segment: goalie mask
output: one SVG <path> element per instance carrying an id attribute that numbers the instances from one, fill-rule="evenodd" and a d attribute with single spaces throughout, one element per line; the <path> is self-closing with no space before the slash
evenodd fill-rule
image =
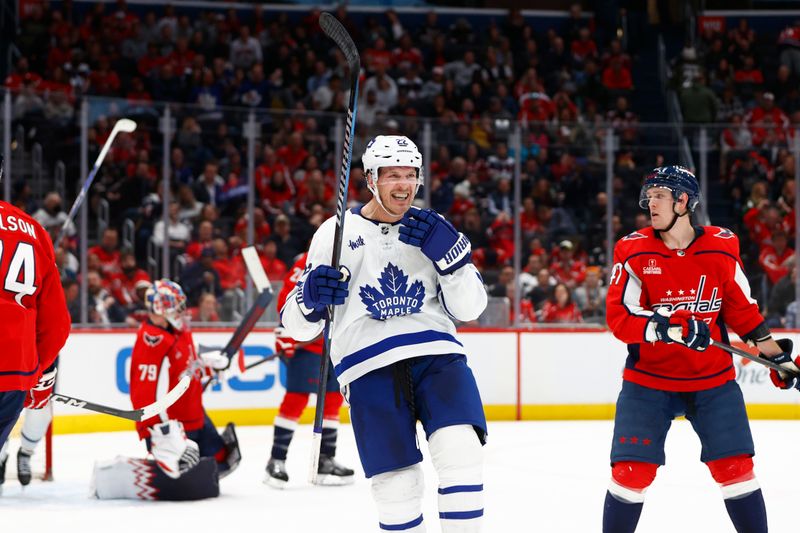
<path id="1" fill-rule="evenodd" d="M 168 279 L 163 279 L 155 282 L 147 291 L 145 297 L 145 302 L 148 312 L 163 317 L 176 329 L 181 330 L 184 328 L 184 316 L 186 309 L 186 297 L 180 285 Z"/>
<path id="2" fill-rule="evenodd" d="M 383 210 L 391 216 L 400 217 L 403 213 L 398 214 L 390 212 L 383 203 L 378 192 L 378 181 L 381 168 L 390 167 L 410 167 L 416 169 L 416 185 L 413 193 L 414 197 L 424 181 L 422 162 L 422 157 L 415 143 L 405 136 L 389 136 L 381 135 L 374 138 L 369 142 L 363 155 L 362 160 L 368 188 Z"/>

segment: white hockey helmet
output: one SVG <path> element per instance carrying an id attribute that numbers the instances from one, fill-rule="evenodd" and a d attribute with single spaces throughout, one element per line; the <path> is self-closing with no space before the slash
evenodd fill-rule
<path id="1" fill-rule="evenodd" d="M 385 209 L 378 193 L 377 187 L 380 168 L 389 167 L 411 167 L 417 170 L 417 184 L 414 192 L 415 196 L 419 187 L 424 184 L 424 176 L 422 164 L 422 156 L 415 143 L 405 136 L 379 135 L 374 138 L 368 143 L 362 158 L 362 162 L 369 189 L 377 200 L 381 207 Z"/>
<path id="2" fill-rule="evenodd" d="M 187 300 L 185 294 L 180 285 L 175 282 L 168 279 L 162 279 L 156 281 L 147 291 L 145 295 L 145 302 L 148 312 L 163 317 L 174 327 L 179 330 L 184 329 L 184 315 L 186 311 Z"/>

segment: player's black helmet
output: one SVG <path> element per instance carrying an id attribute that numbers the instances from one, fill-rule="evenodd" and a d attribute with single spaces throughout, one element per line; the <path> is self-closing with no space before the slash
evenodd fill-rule
<path id="1" fill-rule="evenodd" d="M 675 201 L 678 201 L 682 192 L 688 195 L 687 209 L 693 213 L 700 201 L 700 189 L 698 180 L 692 172 L 686 168 L 678 165 L 671 165 L 656 168 L 648 175 L 645 178 L 640 194 L 639 204 L 642 209 L 648 209 L 647 191 L 653 187 L 665 188 L 671 191 Z"/>

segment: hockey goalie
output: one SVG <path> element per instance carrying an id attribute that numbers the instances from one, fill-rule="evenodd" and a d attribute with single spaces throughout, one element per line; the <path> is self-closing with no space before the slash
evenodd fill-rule
<path id="1" fill-rule="evenodd" d="M 193 377 L 192 384 L 182 397 L 170 407 L 164 415 L 137 422 L 136 427 L 139 437 L 144 440 L 152 458 L 142 459 L 118 457 L 111 461 L 95 464 L 93 479 L 93 493 L 99 499 L 194 500 L 219 496 L 219 479 L 231 473 L 238 465 L 241 457 L 233 424 L 229 423 L 220 435 L 203 408 L 201 380 L 215 371 L 227 368 L 229 361 L 220 351 L 211 351 L 198 355 L 191 333 L 184 321 L 186 298 L 182 288 L 176 283 L 165 279 L 157 281 L 148 291 L 145 298 L 149 319 L 139 327 L 132 355 L 130 389 L 132 403 L 135 409 L 154 401 L 158 382 L 164 360 L 169 362 L 169 385 L 171 389 L 187 372 Z"/>

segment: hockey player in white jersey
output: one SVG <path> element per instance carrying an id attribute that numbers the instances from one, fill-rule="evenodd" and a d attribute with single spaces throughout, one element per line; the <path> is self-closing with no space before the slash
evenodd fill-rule
<path id="1" fill-rule="evenodd" d="M 414 143 L 404 136 L 378 136 L 368 144 L 362 160 L 372 201 L 346 212 L 339 272 L 330 266 L 336 220 L 328 219 L 315 233 L 310 248 L 305 272 L 280 312 L 288 334 L 299 341 L 311 340 L 322 332 L 328 305 L 339 305 L 333 325 L 331 355 L 333 367 L 348 402 L 361 463 L 371 482 L 381 530 L 423 532 L 425 528 L 421 508 L 423 493 L 422 458 L 417 441 L 416 422 L 420 420 L 427 436 L 431 457 L 439 478 L 439 516 L 443 533 L 479 532 L 483 509 L 482 448 L 486 435 L 486 422 L 479 393 L 452 319 L 467 321 L 476 319 L 486 307 L 487 297 L 480 274 L 471 262 L 471 247 L 468 239 L 435 211 L 418 209 L 410 205 L 423 181 L 422 158 Z"/>

